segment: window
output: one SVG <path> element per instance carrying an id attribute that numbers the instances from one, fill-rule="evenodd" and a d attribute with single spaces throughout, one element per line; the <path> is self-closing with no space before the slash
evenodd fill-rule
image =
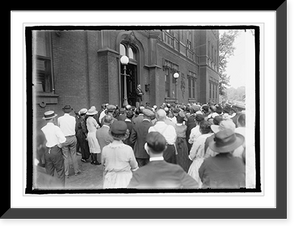
<path id="1" fill-rule="evenodd" d="M 192 78 L 192 98 L 195 98 L 195 78 Z"/>
<path id="2" fill-rule="evenodd" d="M 132 60 L 136 61 L 137 59 L 137 51 L 134 47 L 129 45 L 130 44 L 122 44 L 121 42 L 120 47 L 120 54 L 121 56 L 125 55 L 129 57 Z"/>
<path id="3" fill-rule="evenodd" d="M 185 44 L 186 42 L 186 30 L 181 30 L 180 33 L 180 39 L 181 43 Z"/>
<path id="4" fill-rule="evenodd" d="M 170 69 L 166 68 L 168 69 L 165 69 L 165 97 L 170 97 Z"/>
<path id="5" fill-rule="evenodd" d="M 188 31 L 187 43 L 187 47 L 188 49 L 192 49 L 192 31 Z"/>
<path id="6" fill-rule="evenodd" d="M 121 56 L 126 55 L 126 47 L 122 44 L 120 44 L 120 54 Z"/>
<path id="7" fill-rule="evenodd" d="M 37 91 L 37 92 L 41 92 L 50 93 L 54 91 L 53 87 L 52 59 L 51 61 L 51 40 L 50 33 L 45 31 L 33 31 L 33 35 L 32 33 L 33 39 L 33 69 L 35 73 L 34 85 Z"/>
<path id="8" fill-rule="evenodd" d="M 208 49 L 208 55 L 207 53 L 209 59 L 210 57 L 210 41 L 208 41 L 208 47 L 207 51 Z"/>
<path id="9" fill-rule="evenodd" d="M 188 84 L 189 98 L 196 98 L 195 88 L 196 86 L 196 74 L 190 71 L 189 70 L 188 79 Z"/>
<path id="10" fill-rule="evenodd" d="M 163 58 L 163 69 L 165 72 L 165 97 L 177 98 L 176 97 L 176 84 L 177 84 L 175 79 L 173 76 L 175 72 L 179 72 L 179 66 L 167 60 L 164 60 Z"/>

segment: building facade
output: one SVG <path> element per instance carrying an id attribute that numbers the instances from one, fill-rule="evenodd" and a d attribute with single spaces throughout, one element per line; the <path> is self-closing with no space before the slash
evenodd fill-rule
<path id="1" fill-rule="evenodd" d="M 144 91 L 143 104 L 160 105 L 164 102 L 172 103 L 219 102 L 218 85 L 218 56 L 218 31 L 212 30 L 81 30 L 51 31 L 32 30 L 33 66 L 33 112 L 36 117 L 38 129 L 44 112 L 51 109 L 61 114 L 63 105 L 70 104 L 76 111 L 94 106 L 99 110 L 102 103 L 108 103 L 123 106 L 125 83 L 128 103 L 132 105 L 136 103 L 135 89 L 139 83 Z M 125 54 L 129 59 L 125 70 L 119 59 Z"/>

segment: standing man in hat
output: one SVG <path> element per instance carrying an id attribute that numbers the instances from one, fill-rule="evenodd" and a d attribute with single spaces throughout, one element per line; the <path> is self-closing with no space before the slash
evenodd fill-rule
<path id="1" fill-rule="evenodd" d="M 79 117 L 76 124 L 76 135 L 77 141 L 80 147 L 81 151 L 82 157 L 81 161 L 86 163 L 90 156 L 89 148 L 87 140 L 87 133 L 88 133 L 86 125 L 85 117 L 86 117 L 87 110 L 88 109 L 84 108 L 79 111 Z"/>
<path id="2" fill-rule="evenodd" d="M 149 162 L 149 156 L 145 150 L 144 145 L 146 141 L 146 137 L 148 133 L 149 128 L 152 126 L 151 118 L 154 116 L 154 112 L 149 109 L 144 109 L 143 112 L 143 120 L 140 122 L 134 125 L 131 134 L 130 139 L 130 143 L 135 145 L 134 146 L 134 153 L 139 166 L 140 167 L 144 166 L 145 165 Z"/>
<path id="3" fill-rule="evenodd" d="M 63 154 L 61 148 L 62 144 L 66 141 L 66 139 L 63 133 L 59 127 L 55 125 L 55 121 L 54 120 L 57 115 L 52 111 L 46 111 L 43 118 L 48 123 L 41 129 L 45 137 L 46 144 L 45 145 L 47 149 L 46 153 L 45 154 L 45 165 L 46 173 L 51 176 L 54 176 L 54 170 L 57 172 L 59 180 L 61 185 L 57 187 L 64 187 L 65 185 L 65 178 L 64 161 Z M 76 150 L 76 145 L 75 148 Z"/>
<path id="4" fill-rule="evenodd" d="M 58 125 L 62 131 L 66 138 L 66 142 L 63 145 L 62 149 L 65 161 L 64 160 L 65 166 L 65 174 L 68 179 L 69 175 L 69 159 L 71 159 L 73 166 L 75 174 L 77 176 L 80 172 L 76 155 L 76 148 L 77 142 L 75 128 L 76 124 L 76 120 L 75 117 L 70 115 L 70 112 L 73 110 L 70 105 L 66 105 L 61 109 L 64 111 L 64 115 L 58 118 Z"/>
<path id="5" fill-rule="evenodd" d="M 206 158 L 203 162 L 199 170 L 199 176 L 203 184 L 201 188 L 227 188 L 231 189 L 236 188 L 245 188 L 245 165 L 241 158 L 232 155 L 233 151 L 239 147 L 244 143 L 244 138 L 241 134 L 235 133 L 230 129 L 225 129 L 216 133 L 214 139 L 209 141 L 209 148 L 218 154 L 217 155 Z"/>
<path id="6" fill-rule="evenodd" d="M 139 84 L 137 85 L 136 94 L 137 98 L 136 107 L 138 108 L 142 103 L 142 97 L 144 94 L 144 93 L 141 88 L 141 85 Z"/>

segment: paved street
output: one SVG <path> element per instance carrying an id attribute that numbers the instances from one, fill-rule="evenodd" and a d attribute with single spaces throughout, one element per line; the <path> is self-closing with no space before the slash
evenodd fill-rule
<path id="1" fill-rule="evenodd" d="M 101 165 L 93 165 L 89 162 L 85 163 L 81 161 L 81 155 L 78 154 L 77 156 L 79 167 L 81 171 L 80 175 L 75 176 L 74 174 L 74 170 L 72 166 L 72 164 L 70 168 L 70 174 L 69 178 L 66 178 L 66 185 L 65 183 L 66 188 L 71 189 L 97 189 L 102 188 L 103 184 L 103 166 Z M 98 161 L 100 161 L 100 157 L 98 155 Z"/>

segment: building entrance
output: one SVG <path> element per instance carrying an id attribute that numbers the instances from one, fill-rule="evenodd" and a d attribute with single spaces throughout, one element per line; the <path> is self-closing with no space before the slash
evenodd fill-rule
<path id="1" fill-rule="evenodd" d="M 137 80 L 137 66 L 134 64 L 128 63 L 130 64 L 126 65 L 126 78 L 127 100 L 129 105 L 134 106 L 136 105 L 136 96 Z M 124 97 L 124 79 L 125 81 L 124 72 L 124 65 L 121 64 L 121 95 L 122 97 L 121 102 L 121 106 L 124 107 L 123 105 Z"/>

